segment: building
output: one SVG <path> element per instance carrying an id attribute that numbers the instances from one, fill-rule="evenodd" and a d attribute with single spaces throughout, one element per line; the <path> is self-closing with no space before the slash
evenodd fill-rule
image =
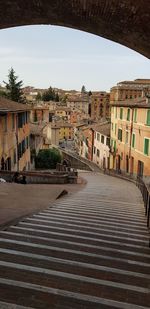
<path id="1" fill-rule="evenodd" d="M 28 170 L 30 169 L 30 139 L 29 116 L 29 107 L 26 105 L 8 100 L 0 97 L 0 169 L 3 170 L 17 171 Z"/>
<path id="2" fill-rule="evenodd" d="M 79 155 L 82 157 L 87 159 L 91 161 L 93 160 L 93 145 L 94 137 L 94 133 L 90 125 L 86 127 L 82 127 L 82 132 L 80 129 L 79 144 Z"/>
<path id="3" fill-rule="evenodd" d="M 138 99 L 113 102 L 111 110 L 111 167 L 119 172 L 124 172 L 133 176 L 134 177 L 140 176 L 141 177 L 150 177 L 150 100 L 147 96 L 142 98 Z"/>
<path id="4" fill-rule="evenodd" d="M 72 111 L 74 110 L 79 111 L 85 114 L 86 115 L 90 114 L 89 113 L 89 96 L 88 94 L 84 95 L 78 94 L 79 95 L 69 96 L 68 95 L 67 102 L 67 107 L 71 109 Z"/>
<path id="5" fill-rule="evenodd" d="M 49 107 L 43 106 L 32 106 L 32 108 L 30 114 L 30 120 L 32 123 L 36 123 L 36 122 L 40 124 L 41 123 L 43 122 L 48 123 L 50 121 L 51 117 L 50 118 L 51 112 L 49 112 Z"/>
<path id="6" fill-rule="evenodd" d="M 58 121 L 58 126 L 60 126 L 59 135 L 59 141 L 63 141 L 72 140 L 73 138 L 73 127 L 70 123 L 61 121 L 59 123 Z"/>
<path id="7" fill-rule="evenodd" d="M 103 169 L 109 169 L 110 163 L 109 159 L 110 153 L 110 123 L 106 122 L 104 123 L 98 124 L 94 126 L 93 125 L 94 137 L 93 158 L 93 162 Z"/>
<path id="8" fill-rule="evenodd" d="M 96 94 L 94 94 L 90 96 L 90 101 L 89 112 L 90 118 L 94 120 L 98 120 L 103 118 L 108 119 L 110 118 L 110 94 L 106 92 L 99 92 Z"/>
<path id="9" fill-rule="evenodd" d="M 58 117 L 63 120 L 70 121 L 71 109 L 63 106 L 61 107 L 60 105 L 59 107 L 57 106 L 55 110 L 55 116 Z"/>
<path id="10" fill-rule="evenodd" d="M 118 101 L 132 100 L 139 99 L 145 95 L 150 91 L 150 79 L 137 79 L 133 81 L 126 81 L 120 82 L 115 86 L 111 88 L 110 93 L 110 103 L 112 103 Z"/>

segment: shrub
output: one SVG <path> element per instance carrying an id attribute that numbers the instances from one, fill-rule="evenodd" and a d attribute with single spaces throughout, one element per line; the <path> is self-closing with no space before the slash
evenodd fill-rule
<path id="1" fill-rule="evenodd" d="M 56 168 L 56 164 L 61 162 L 61 155 L 58 149 L 52 148 L 53 149 L 48 149 L 40 150 L 37 156 L 36 157 L 35 162 L 35 166 L 36 168 L 47 169 L 54 169 Z"/>

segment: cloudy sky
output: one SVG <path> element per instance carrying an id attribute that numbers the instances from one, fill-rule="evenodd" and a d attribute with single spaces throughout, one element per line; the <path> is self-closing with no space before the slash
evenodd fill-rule
<path id="1" fill-rule="evenodd" d="M 47 26 L 30 26 L 28 27 L 21 27 L 3 30 L 0 30 L 0 84 L 2 84 L 3 80 L 7 81 L 8 70 L 13 67 L 19 77 L 24 82 L 24 86 L 30 85 L 41 88 L 46 88 L 50 86 L 66 89 L 73 89 L 80 90 L 84 83 L 87 90 L 108 90 L 118 82 L 124 80 L 132 80 L 138 78 L 150 78 L 150 61 L 146 58 L 135 52 L 125 47 L 110 41 L 88 33 L 61 27 Z"/>

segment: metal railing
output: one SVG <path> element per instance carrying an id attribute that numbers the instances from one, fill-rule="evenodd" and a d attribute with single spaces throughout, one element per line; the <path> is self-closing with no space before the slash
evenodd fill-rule
<path id="1" fill-rule="evenodd" d="M 141 192 L 143 199 L 145 211 L 145 215 L 147 220 L 147 226 L 149 230 L 150 226 L 150 188 L 145 183 L 141 177 L 137 177 L 137 179 L 136 184 L 139 189 Z M 149 248 L 150 246 L 150 238 L 149 240 Z"/>

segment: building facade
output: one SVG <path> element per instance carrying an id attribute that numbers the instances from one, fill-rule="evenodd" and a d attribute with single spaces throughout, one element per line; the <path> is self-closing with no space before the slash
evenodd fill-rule
<path id="1" fill-rule="evenodd" d="M 98 165 L 101 169 L 109 169 L 110 163 L 109 157 L 110 155 L 110 123 L 106 123 L 104 124 L 100 124 L 93 127 L 94 133 L 94 138 L 93 157 L 93 162 Z"/>
<path id="2" fill-rule="evenodd" d="M 90 98 L 90 105 L 89 112 L 91 119 L 96 120 L 98 120 L 102 118 L 109 119 L 110 117 L 110 97 L 109 93 L 105 92 L 99 92 L 99 93 L 91 95 Z"/>
<path id="3" fill-rule="evenodd" d="M 150 99 L 146 97 L 134 100 L 116 102 L 112 103 L 111 114 L 111 167 L 119 172 L 124 172 L 133 175 L 133 177 L 137 177 L 137 176 L 150 178 Z"/>
<path id="4" fill-rule="evenodd" d="M 0 169 L 3 170 L 17 171 L 28 170 L 30 169 L 30 138 L 29 117 L 29 107 L 25 105 L 18 103 L 2 98 L 0 98 Z"/>
<path id="5" fill-rule="evenodd" d="M 120 82 L 115 86 L 111 88 L 110 93 L 110 103 L 113 103 L 117 101 L 133 100 L 142 98 L 145 95 L 150 92 L 150 79 L 137 79 L 133 81 L 126 81 Z"/>

